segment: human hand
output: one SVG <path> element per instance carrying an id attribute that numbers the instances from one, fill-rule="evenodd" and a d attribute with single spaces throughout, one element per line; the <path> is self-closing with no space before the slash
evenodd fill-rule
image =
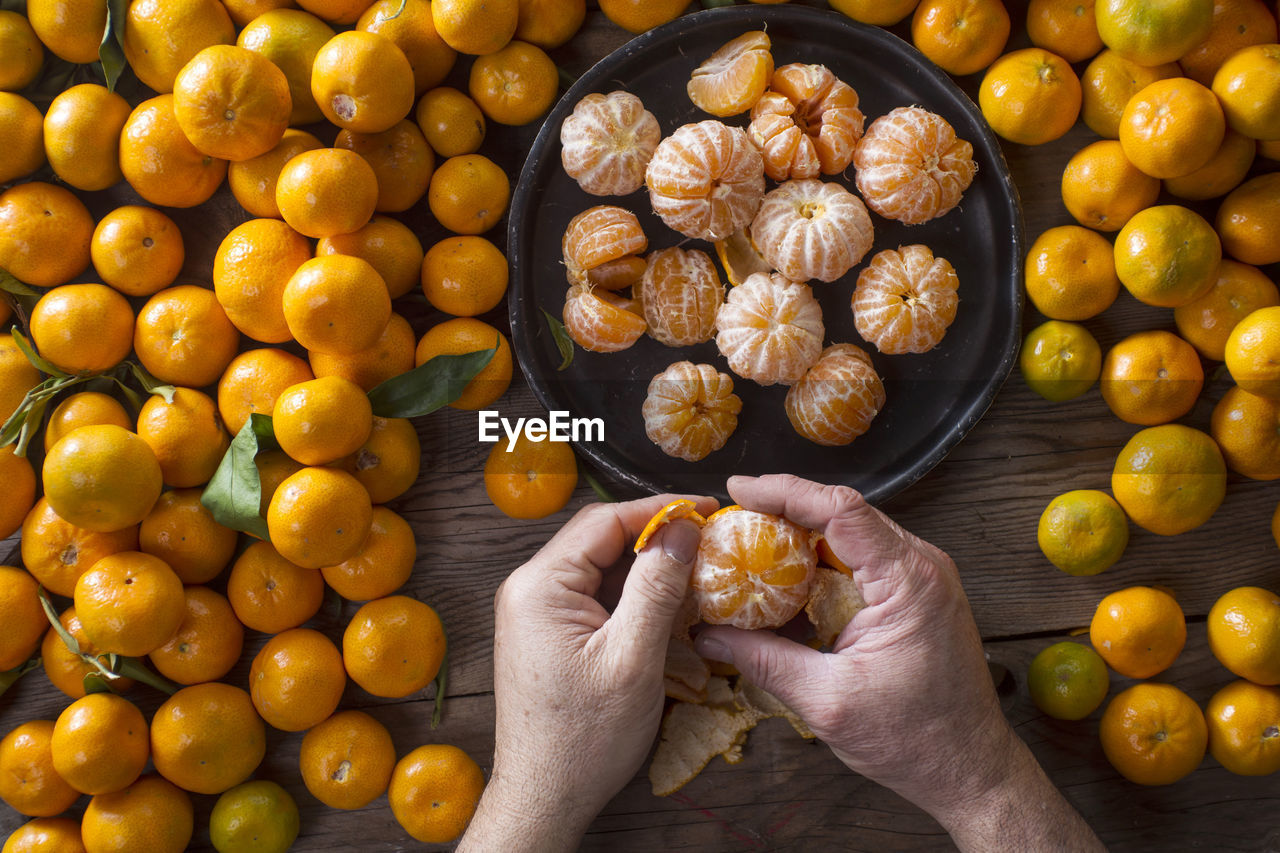
<path id="1" fill-rule="evenodd" d="M 932 814 L 964 846 L 984 847 L 1003 832 L 998 847 L 1016 837 L 1009 828 L 1021 810 L 1010 807 L 1009 793 L 1034 794 L 1038 813 L 1027 818 L 1043 823 L 1048 814 L 1068 830 L 1052 837 L 1067 846 L 1083 838 L 1087 849 L 1097 841 L 1052 786 L 1002 715 L 975 625 L 954 562 L 939 549 L 905 531 L 847 487 L 824 486 L 785 474 L 757 478 L 733 477 L 727 485 L 732 497 L 746 508 L 776 514 L 822 532 L 835 555 L 849 567 L 866 605 L 842 632 L 828 655 L 770 633 L 715 626 L 700 633 L 694 646 L 703 657 L 734 664 L 744 677 L 789 704 L 848 767 L 895 791 Z M 1020 828 L 1034 833 L 1042 828 L 1030 823 Z"/>
<path id="2" fill-rule="evenodd" d="M 673 496 L 660 496 L 626 503 L 592 505 L 579 512 L 537 554 L 503 581 L 495 600 L 494 688 L 497 701 L 493 775 L 460 850 L 548 850 L 573 848 L 593 817 L 636 772 L 652 745 L 664 706 L 663 667 L 673 621 L 684 597 L 701 531 L 691 521 L 679 520 L 664 525 L 631 564 L 612 615 L 596 598 L 607 573 L 615 570 L 647 522 Z M 705 514 L 716 507 L 714 499 L 702 498 L 697 508 Z"/>

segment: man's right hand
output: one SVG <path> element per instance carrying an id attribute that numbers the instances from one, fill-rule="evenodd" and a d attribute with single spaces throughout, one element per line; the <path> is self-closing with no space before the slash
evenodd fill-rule
<path id="1" fill-rule="evenodd" d="M 769 691 L 796 711 L 847 767 L 893 790 L 933 815 L 963 847 L 982 848 L 991 843 L 1010 849 L 1034 849 L 1041 843 L 1065 845 L 1061 849 L 1098 849 L 1096 838 L 1049 782 L 1003 716 L 955 564 L 944 552 L 900 528 L 849 487 L 819 485 L 788 475 L 731 478 L 727 486 L 732 497 L 745 508 L 780 515 L 822 533 L 837 558 L 852 569 L 856 585 L 867 605 L 842 632 L 828 655 L 770 633 L 712 626 L 699 635 L 695 646 L 702 656 L 733 664 L 747 680 Z M 1050 837 L 1035 835 L 1056 817 L 1065 831 Z M 1024 807 L 1035 810 L 1026 826 L 1009 825 Z"/>

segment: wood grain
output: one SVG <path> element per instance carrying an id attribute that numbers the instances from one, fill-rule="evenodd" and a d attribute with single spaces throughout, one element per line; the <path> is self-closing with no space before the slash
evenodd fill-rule
<path id="1" fill-rule="evenodd" d="M 1218 595 L 1243 583 L 1280 589 L 1280 556 L 1267 528 L 1280 487 L 1232 476 L 1225 504 L 1206 526 L 1170 539 L 1133 528 L 1130 546 L 1120 564 L 1096 578 L 1071 578 L 1051 567 L 1035 545 L 1036 520 L 1049 499 L 1070 488 L 1107 488 L 1116 453 L 1136 428 L 1112 418 L 1096 389 L 1069 404 L 1048 404 L 1030 391 L 1014 371 L 981 423 L 933 472 L 882 507 L 906 527 L 948 551 L 957 562 L 990 658 L 1012 673 L 1004 703 L 1008 716 L 1054 780 L 1114 850 L 1206 849 L 1280 851 L 1280 831 L 1274 819 L 1280 796 L 1275 781 L 1232 777 L 1210 758 L 1189 778 L 1166 788 L 1146 789 L 1124 782 L 1105 761 L 1097 741 L 1098 712 L 1078 724 L 1049 720 L 1032 706 L 1023 683 L 1027 664 L 1039 650 L 1088 622 L 1101 596 L 1137 582 L 1172 587 L 1191 620 L 1187 650 L 1160 680 L 1178 684 L 1202 704 L 1231 677 L 1207 651 L 1203 618 Z M 486 499 L 480 474 L 488 447 L 477 442 L 476 414 L 447 410 L 417 421 L 423 448 L 423 474 L 411 490 L 391 505 L 413 524 L 420 554 L 405 592 L 435 606 L 448 628 L 451 648 L 447 703 L 442 726 L 430 729 L 431 699 L 386 702 L 349 685 L 341 706 L 365 709 L 389 726 L 400 754 L 424 742 L 449 742 L 465 748 L 488 771 L 493 748 L 492 597 L 504 577 L 539 548 L 573 512 L 596 498 L 583 482 L 566 510 L 546 520 L 519 523 L 502 516 Z M 802 741 L 782 722 L 771 719 L 750 735 L 743 762 L 731 767 L 718 759 L 675 797 L 654 798 L 642 770 L 593 822 L 583 850 L 952 850 L 941 828 L 909 803 L 843 768 L 822 744 Z M 327 809 L 308 794 L 296 770 L 300 734 L 272 733 L 260 776 L 280 781 L 298 800 L 304 820 L 297 851 L 391 851 L 417 848 L 395 823 L 384 798 L 355 813 Z M 1080 124 L 1064 138 L 1036 149 L 1007 144 L 1004 150 L 1021 197 L 1028 238 L 1069 220 L 1060 200 L 1059 178 L 1066 159 L 1094 136 Z M 207 285 L 216 243 L 230 226 L 246 218 L 224 187 L 208 206 L 175 213 L 189 244 L 184 280 Z M 66 702 L 37 670 L 0 698 L 0 732 L 33 717 L 54 718 Z M 552 57 L 573 76 L 629 38 L 592 5 L 583 31 Z M 1102 316 L 1086 323 L 1105 348 L 1140 328 L 1172 328 L 1170 312 L 1138 304 L 1126 295 Z M 515 177 L 537 125 L 515 129 L 492 126 L 484 151 Z M 519 375 L 498 407 L 509 417 L 535 415 L 541 410 Z M 337 641 L 356 606 L 331 600 L 311 624 Z M 1212 381 L 1186 423 L 1205 429 L 1210 411 L 1230 382 L 1209 366 Z M 416 293 L 397 304 L 420 332 L 441 318 Z M 421 206 L 403 217 L 428 245 L 446 235 Z M 197 832 L 191 850 L 210 851 L 206 822 L 214 797 L 196 796 Z M 250 631 L 242 660 L 227 680 L 244 686 L 251 658 L 268 638 Z M 90 197 L 96 215 L 133 198 L 125 188 Z M 1015 1 L 1013 47 L 1025 46 L 1024 2 Z M 136 687 L 130 695 L 149 715 L 163 697 Z M 11 810 L 0 806 L 0 832 L 7 833 L 23 821 Z M 465 59 L 447 82 L 466 89 Z M 1023 331 L 1044 320 L 1028 307 Z M 972 96 L 979 79 L 958 81 Z M 485 318 L 506 327 L 500 310 Z M 1112 693 L 1131 682 L 1117 678 Z M 502 227 L 488 235 L 502 243 Z M 1213 202 L 1197 208 L 1212 216 Z"/>

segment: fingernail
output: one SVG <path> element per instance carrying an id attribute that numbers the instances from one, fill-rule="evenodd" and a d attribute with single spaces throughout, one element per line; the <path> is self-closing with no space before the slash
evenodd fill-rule
<path id="1" fill-rule="evenodd" d="M 716 638 L 700 634 L 695 640 L 695 649 L 700 657 L 719 662 L 733 664 L 732 650 L 727 645 Z"/>
<path id="2" fill-rule="evenodd" d="M 668 558 L 680 563 L 691 563 L 695 558 L 700 541 L 701 531 L 695 524 L 687 520 L 679 519 L 667 524 L 663 531 L 662 542 L 663 551 Z"/>

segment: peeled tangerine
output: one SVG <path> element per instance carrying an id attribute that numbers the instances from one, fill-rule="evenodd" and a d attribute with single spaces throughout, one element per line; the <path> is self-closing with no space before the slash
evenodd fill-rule
<path id="1" fill-rule="evenodd" d="M 869 207 L 878 214 L 910 225 L 919 224 L 943 215 L 956 206 L 977 172 L 971 144 L 957 137 L 951 125 L 940 116 L 918 107 L 899 107 L 874 121 L 858 145 L 854 157 L 857 188 Z"/>
<path id="2" fill-rule="evenodd" d="M 873 244 L 872 222 L 863 202 L 839 184 L 807 179 L 789 181 L 766 194 L 751 225 L 751 239 L 767 262 L 789 279 L 800 281 L 817 279 L 828 282 L 838 279 L 862 259 Z"/>
<path id="3" fill-rule="evenodd" d="M 568 279 L 571 284 L 598 284 L 591 272 L 630 260 L 635 260 L 643 271 L 643 261 L 635 257 L 647 248 L 647 239 L 635 215 L 626 209 L 610 205 L 598 205 L 579 213 L 570 220 L 562 239 L 562 253 Z M 603 284 L 608 289 L 617 289 Z"/>
<path id="4" fill-rule="evenodd" d="M 691 101 L 702 110 L 718 117 L 732 116 L 751 109 L 764 93 L 774 71 L 774 62 L 770 52 L 771 42 L 765 31 L 749 31 L 724 44 L 695 69 L 687 86 L 687 93 Z"/>
<path id="5" fill-rule="evenodd" d="M 584 191 L 593 195 L 626 195 L 639 189 L 644 183 L 645 170 L 661 138 L 661 131 L 656 119 L 635 95 L 622 91 L 605 94 L 592 93 L 585 96 L 563 122 L 560 133 L 562 164 L 567 174 L 575 180 Z"/>
<path id="6" fill-rule="evenodd" d="M 717 346 L 736 374 L 765 386 L 780 383 L 789 385 L 799 380 L 820 356 L 825 332 L 820 307 L 807 285 L 792 281 L 778 274 L 756 273 L 730 292 L 717 317 Z"/>
<path id="7" fill-rule="evenodd" d="M 580 346 L 592 352 L 616 352 L 627 348 L 634 344 L 646 331 L 646 322 L 634 300 L 628 300 L 614 293 L 599 290 L 588 283 L 584 285 L 576 284 L 569 288 L 562 314 L 563 323 L 568 334 Z"/>
<path id="8" fill-rule="evenodd" d="M 935 258 L 928 246 L 911 245 L 878 253 L 859 276 L 852 301 L 856 329 L 863 338 L 877 347 L 880 352 L 893 354 L 926 352 L 938 344 L 955 317 L 958 304 L 958 278 L 952 265 L 944 258 Z"/>
<path id="9" fill-rule="evenodd" d="M 872 421 L 884 405 L 886 398 L 884 386 L 867 353 L 853 344 L 843 343 L 827 347 L 816 362 L 795 385 L 789 389 L 785 399 L 785 411 L 792 425 L 802 436 L 820 445 L 839 446 L 848 444 L 868 430 Z"/>
<path id="10" fill-rule="evenodd" d="M 638 300 L 642 306 L 650 335 L 667 346 L 683 346 L 706 342 L 714 336 L 717 313 L 725 298 L 724 289 L 713 262 L 707 254 L 698 250 L 685 250 L 675 247 L 656 251 L 648 256 L 646 269 L 637 289 Z"/>
<path id="11" fill-rule="evenodd" d="M 711 624 L 726 624 L 745 629 L 780 627 L 798 614 L 808 600 L 816 572 L 817 556 L 814 545 L 819 534 L 781 517 L 734 507 L 713 514 L 703 530 L 691 577 L 692 596 L 704 621 Z"/>
<path id="12" fill-rule="evenodd" d="M 673 364 L 651 380 L 642 410 L 646 434 L 666 454 L 689 461 L 698 461 L 724 446 L 737 426 L 737 416 L 741 409 L 741 401 L 733 392 L 733 380 L 710 365 L 682 361 Z"/>
<path id="13" fill-rule="evenodd" d="M 713 119 L 683 126 L 660 142 L 647 168 L 646 180 L 653 209 L 666 225 L 686 236 L 714 242 L 729 236 L 752 220 L 764 194 L 763 160 L 741 127 L 730 127 Z"/>
<path id="14" fill-rule="evenodd" d="M 857 144 L 864 131 L 864 116 L 859 107 L 859 97 L 854 89 L 839 79 L 826 66 L 795 63 L 784 66 L 774 72 L 769 88 L 752 109 L 748 135 L 763 154 L 765 173 L 772 179 L 782 181 L 791 178 L 814 178 L 820 173 L 832 175 L 842 173 L 852 161 Z"/>

